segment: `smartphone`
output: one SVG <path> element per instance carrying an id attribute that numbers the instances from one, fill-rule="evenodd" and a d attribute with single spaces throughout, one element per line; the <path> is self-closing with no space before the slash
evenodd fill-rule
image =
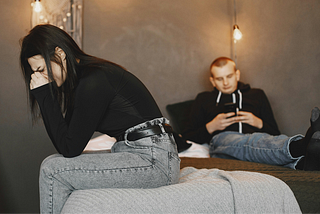
<path id="1" fill-rule="evenodd" d="M 236 103 L 225 103 L 224 106 L 224 113 L 234 112 L 236 117 L 237 113 Z"/>

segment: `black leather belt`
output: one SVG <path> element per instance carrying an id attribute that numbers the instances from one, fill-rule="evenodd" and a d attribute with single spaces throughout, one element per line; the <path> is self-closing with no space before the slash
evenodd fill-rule
<path id="1" fill-rule="evenodd" d="M 160 126 L 161 125 L 155 125 L 151 126 L 141 129 L 136 130 L 127 134 L 127 140 L 132 141 L 134 141 L 143 138 L 164 133 L 173 133 L 173 130 L 171 126 L 167 124 L 162 124 L 163 127 L 165 132 L 163 132 Z M 120 135 L 121 136 L 116 137 L 117 141 L 123 141 L 124 139 L 124 134 Z"/>

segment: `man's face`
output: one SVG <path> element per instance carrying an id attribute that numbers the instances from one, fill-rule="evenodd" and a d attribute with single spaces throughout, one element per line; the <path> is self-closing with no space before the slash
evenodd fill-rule
<path id="1" fill-rule="evenodd" d="M 211 78 L 210 76 L 210 81 L 214 87 L 215 87 L 220 91 L 225 94 L 230 94 L 234 92 L 237 88 L 238 82 L 240 78 L 240 72 L 239 70 L 235 71 L 235 65 L 233 62 L 229 61 L 228 60 L 227 64 L 222 67 L 219 67 L 213 66 L 211 70 L 212 76 Z"/>

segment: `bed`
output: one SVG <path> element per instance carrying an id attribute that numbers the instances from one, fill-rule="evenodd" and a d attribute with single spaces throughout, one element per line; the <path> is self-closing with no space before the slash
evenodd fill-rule
<path id="1" fill-rule="evenodd" d="M 260 173 L 237 171 L 226 171 L 214 168 L 212 169 L 197 169 L 193 167 L 184 167 L 181 171 L 180 176 L 180 180 L 178 184 L 149 189 L 119 189 L 115 188 L 101 189 L 76 190 L 71 194 L 63 208 L 62 213 L 162 213 L 291 213 L 301 213 L 299 206 L 290 188 L 280 180 L 272 176 Z"/>
<path id="2" fill-rule="evenodd" d="M 199 148 L 199 144 L 195 149 L 193 143 L 190 148 L 181 153 L 185 156 L 181 158 L 181 168 L 192 166 L 199 169 L 204 168 L 216 168 L 231 171 L 246 171 L 257 172 L 274 176 L 274 177 L 278 178 L 287 184 L 293 192 L 303 213 L 320 213 L 320 171 L 309 171 L 295 170 L 283 167 L 237 160 L 232 160 L 216 158 L 210 158 L 205 151 L 208 146 L 207 144 Z M 174 129 L 179 133 L 185 128 L 189 111 L 194 101 L 195 100 L 189 100 L 187 101 L 167 105 L 166 109 L 169 115 L 170 122 Z M 179 147 L 185 148 L 187 146 L 183 145 Z M 204 157 L 202 158 L 195 158 L 197 157 Z"/>
<path id="3" fill-rule="evenodd" d="M 295 170 L 278 166 L 243 161 L 214 158 L 209 158 L 209 146 L 196 144 L 188 141 L 186 145 L 182 145 L 179 154 L 181 161 L 181 171 L 179 184 L 152 189 L 107 189 L 79 190 L 72 192 L 61 213 L 121 213 L 227 213 L 320 213 L 320 172 Z M 176 132 L 180 132 L 186 121 L 186 117 L 193 100 L 167 106 L 171 124 Z M 89 152 L 97 150 L 109 150 L 116 140 L 106 135 L 102 135 L 91 140 L 85 150 Z"/>
<path id="4" fill-rule="evenodd" d="M 320 172 L 316 171 L 307 171 L 295 170 L 278 166 L 235 160 L 212 158 L 209 157 L 209 146 L 196 144 L 192 142 L 187 142 L 192 145 L 187 149 L 179 153 L 181 161 L 180 168 L 183 169 L 187 167 L 193 167 L 197 169 L 217 169 L 227 171 L 238 171 L 255 172 L 270 175 L 283 181 L 292 191 L 303 213 L 320 213 Z M 88 204 L 88 199 L 94 195 L 94 198 L 109 198 L 103 194 L 106 194 L 107 190 L 93 190 L 87 191 L 78 192 L 71 197 L 64 211 L 70 211 L 69 209 L 77 210 L 75 213 L 86 210 L 81 202 L 86 201 Z M 109 150 L 115 141 L 116 140 L 106 135 L 102 135 L 91 140 L 86 149 L 88 151 Z M 194 204 L 194 209 L 205 212 L 209 210 L 202 210 Z M 94 203 L 90 202 L 88 207 L 98 202 L 94 199 Z M 94 206 L 99 210 L 96 210 L 98 213 L 101 206 Z M 131 195 L 130 190 L 127 195 Z M 101 204 L 103 202 L 98 200 Z M 111 207 L 106 208 L 110 209 Z"/>

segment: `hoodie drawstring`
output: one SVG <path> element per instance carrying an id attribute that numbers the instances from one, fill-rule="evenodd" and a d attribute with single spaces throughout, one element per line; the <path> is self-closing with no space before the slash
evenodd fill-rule
<path id="1" fill-rule="evenodd" d="M 236 110 L 237 112 L 242 109 L 242 94 L 240 90 L 238 89 L 237 91 L 239 95 L 239 105 L 237 109 Z M 216 104 L 217 107 L 219 103 L 222 95 L 221 91 L 219 91 L 219 93 L 217 97 Z M 236 97 L 235 93 L 232 93 L 232 99 L 233 103 L 236 103 Z M 242 122 L 239 122 L 239 133 L 242 133 Z"/>
<path id="2" fill-rule="evenodd" d="M 241 108 L 242 110 L 242 94 L 238 88 L 237 92 L 238 90 L 239 98 L 239 109 L 237 109 L 237 113 Z M 242 133 L 242 122 L 239 122 L 239 133 Z"/>
<path id="3" fill-rule="evenodd" d="M 242 94 L 240 90 L 238 90 L 239 98 L 239 109 L 242 109 Z"/>
<path id="4" fill-rule="evenodd" d="M 219 93 L 217 97 L 216 104 L 217 107 L 220 101 L 221 95 L 222 94 L 220 90 Z"/>

